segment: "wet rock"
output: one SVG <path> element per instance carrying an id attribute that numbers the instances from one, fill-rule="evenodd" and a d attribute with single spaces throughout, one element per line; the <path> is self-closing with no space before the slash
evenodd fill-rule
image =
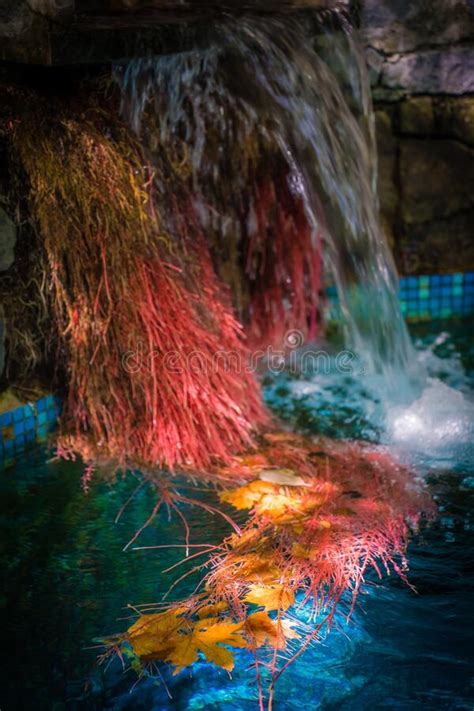
<path id="1" fill-rule="evenodd" d="M 405 134 L 421 135 L 432 134 L 434 131 L 434 111 L 432 98 L 427 95 L 422 97 L 414 97 L 402 103 L 400 111 L 400 131 Z"/>
<path id="2" fill-rule="evenodd" d="M 14 248 L 16 240 L 16 227 L 14 223 L 3 209 L 4 208 L 0 208 L 0 271 L 4 271 L 10 267 L 14 260 Z"/>
<path id="3" fill-rule="evenodd" d="M 4 311 L 2 306 L 0 306 L 0 378 L 2 376 L 5 364 L 5 326 Z"/>
<path id="4" fill-rule="evenodd" d="M 417 273 L 421 274 L 463 271 L 474 265 L 474 242 L 472 235 L 474 220 L 474 208 L 464 212 L 434 221 L 409 226 L 400 248 L 402 266 L 404 273 Z"/>
<path id="5" fill-rule="evenodd" d="M 400 133 L 419 136 L 427 135 L 448 138 L 455 138 L 460 141 L 474 147 L 474 97 L 470 96 L 464 97 L 434 97 L 425 96 L 409 98 L 400 105 Z"/>
<path id="6" fill-rule="evenodd" d="M 39 19 L 63 19 L 73 11 L 75 3 L 74 0 L 1 0 L 0 7 L 0 37 L 15 37 L 20 36 L 31 29 L 34 22 Z"/>
<path id="7" fill-rule="evenodd" d="M 465 211 L 474 205 L 474 151 L 457 141 L 449 140 L 431 140 L 402 139 L 400 143 L 400 177 L 402 193 L 402 216 L 405 224 L 418 224 L 447 217 L 452 214 Z"/>
<path id="8" fill-rule="evenodd" d="M 367 65 L 369 70 L 369 79 L 372 86 L 376 86 L 379 81 L 381 73 L 385 59 L 384 55 L 373 48 L 367 48 L 365 53 Z"/>
<path id="9" fill-rule="evenodd" d="M 403 55 L 393 55 L 383 66 L 380 80 L 382 85 L 390 89 L 400 89 L 417 94 L 450 94 L 457 95 L 474 92 L 474 49 L 467 47 L 459 47 L 446 50 L 431 50 Z"/>
<path id="10" fill-rule="evenodd" d="M 397 141 L 393 134 L 392 119 L 391 114 L 385 110 L 378 110 L 375 115 L 376 121 L 376 132 L 378 155 L 378 189 L 383 229 L 391 245 L 394 243 L 394 228 L 399 200 L 399 193 L 395 183 L 396 169 L 396 147 Z"/>
<path id="11" fill-rule="evenodd" d="M 411 0 L 362 0 L 361 21 L 364 41 L 371 46 L 387 53 L 414 51 L 418 47 L 438 45 L 447 45 L 474 38 L 474 11 L 472 0 Z"/>

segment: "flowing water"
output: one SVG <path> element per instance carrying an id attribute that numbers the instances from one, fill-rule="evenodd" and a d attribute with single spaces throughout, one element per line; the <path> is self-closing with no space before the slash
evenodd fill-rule
<path id="1" fill-rule="evenodd" d="M 219 184 L 231 175 L 236 189 L 245 176 L 239 173 L 239 164 L 229 166 L 227 147 L 244 146 L 256 129 L 277 147 L 288 164 L 290 189 L 303 198 L 307 219 L 313 231 L 314 249 L 323 249 L 328 273 L 337 285 L 346 331 L 346 344 L 361 356 L 370 371 L 381 374 L 390 392 L 407 395 L 417 368 L 397 298 L 397 280 L 392 257 L 380 227 L 376 189 L 376 160 L 373 116 L 363 55 L 349 28 L 337 14 L 329 24 L 309 18 L 246 17 L 216 25 L 209 33 L 207 48 L 171 56 L 138 58 L 115 72 L 123 90 L 123 114 L 137 133 L 143 137 L 143 117 L 150 109 L 155 115 L 157 133 L 166 146 L 181 137 L 191 154 L 195 194 L 205 228 L 218 216 L 222 242 L 230 229 L 239 230 L 233 215 L 232 197 L 226 201 L 219 192 Z M 252 205 L 249 205 L 248 222 L 252 220 Z"/>

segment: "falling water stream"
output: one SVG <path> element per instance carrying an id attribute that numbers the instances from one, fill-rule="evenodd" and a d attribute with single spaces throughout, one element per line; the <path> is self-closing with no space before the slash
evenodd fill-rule
<path id="1" fill-rule="evenodd" d="M 256 126 L 277 144 L 288 165 L 291 190 L 302 197 L 315 244 L 320 237 L 328 274 L 336 283 L 346 330 L 346 344 L 361 356 L 368 371 L 381 374 L 391 390 L 399 392 L 403 373 L 407 388 L 416 371 L 413 351 L 399 307 L 396 274 L 390 251 L 380 227 L 376 189 L 376 160 L 373 116 L 363 56 L 348 27 L 341 21 L 335 31 L 319 25 L 315 34 L 314 21 L 286 17 L 242 18 L 216 26 L 209 38 L 209 48 L 170 56 L 135 59 L 117 72 L 123 89 L 123 112 L 137 133 L 141 132 L 143 114 L 151 103 L 158 118 L 158 129 L 166 146 L 179 134 L 191 151 L 196 194 L 200 197 L 201 215 L 205 225 L 219 210 L 221 218 L 232 218 L 232 205 L 213 204 L 213 216 L 207 207 L 224 171 L 232 170 L 235 182 L 241 181 L 238 165 L 229 167 L 223 154 L 216 156 L 212 148 L 218 136 L 223 152 L 229 140 L 243 141 Z"/>
<path id="2" fill-rule="evenodd" d="M 223 245 L 229 232 L 239 230 L 231 199 L 223 200 L 219 184 L 231 174 L 236 188 L 245 178 L 238 165 L 229 165 L 226 145 L 245 142 L 255 128 L 278 146 L 288 165 L 290 189 L 303 199 L 307 220 L 312 229 L 314 248 L 323 250 L 326 277 L 336 284 L 345 335 L 345 347 L 351 349 L 363 367 L 364 385 L 383 404 L 378 413 L 389 438 L 412 448 L 428 436 L 430 449 L 455 439 L 472 440 L 473 404 L 430 375 L 426 363 L 416 356 L 400 310 L 394 262 L 380 224 L 377 192 L 377 163 L 374 136 L 374 118 L 364 57 L 350 26 L 340 15 L 332 14 L 330 23 L 310 17 L 244 17 L 223 22 L 210 29 L 206 48 L 175 55 L 134 59 L 115 71 L 122 90 L 122 112 L 138 135 L 144 137 L 143 118 L 148 110 L 154 113 L 158 135 L 167 146 L 179 135 L 191 153 L 194 192 L 203 228 L 216 227 Z M 443 400 L 442 426 L 437 427 L 432 405 Z M 253 206 L 249 204 L 247 229 L 251 229 Z"/>

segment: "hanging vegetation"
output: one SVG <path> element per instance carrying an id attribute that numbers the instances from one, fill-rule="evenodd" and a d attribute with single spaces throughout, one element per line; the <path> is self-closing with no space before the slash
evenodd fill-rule
<path id="1" fill-rule="evenodd" d="M 13 145 L 30 184 L 32 212 L 42 236 L 48 263 L 57 333 L 63 346 L 68 389 L 58 442 L 61 453 L 71 456 L 79 452 L 87 462 L 111 460 L 123 468 L 127 463 L 174 467 L 205 467 L 215 460 L 226 461 L 233 452 L 251 443 L 252 429 L 265 419 L 256 382 L 244 366 L 247 358 L 241 327 L 233 317 L 223 289 L 218 284 L 211 265 L 208 250 L 188 197 L 174 185 L 178 198 L 166 200 L 167 221 L 173 224 L 173 235 L 166 233 L 153 192 L 157 177 L 126 130 L 109 112 L 103 112 L 97 99 L 81 109 L 36 101 L 34 113 L 26 112 L 15 121 L 11 134 Z M 242 368 L 215 367 L 216 353 L 235 354 Z M 192 355 L 198 353 L 197 364 L 189 363 Z"/>

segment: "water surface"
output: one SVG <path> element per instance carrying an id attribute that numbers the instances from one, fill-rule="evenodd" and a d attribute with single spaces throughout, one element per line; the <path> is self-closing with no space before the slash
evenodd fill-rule
<path id="1" fill-rule="evenodd" d="M 73 463 L 47 463 L 48 452 L 41 448 L 27 453 L 17 465 L 1 473 L 1 565 L 3 573 L 2 626 L 7 657 L 3 666 L 0 693 L 2 711 L 22 709 L 57 711 L 113 710 L 232 709 L 239 711 L 255 710 L 256 691 L 246 652 L 239 652 L 238 670 L 231 682 L 226 672 L 201 663 L 194 665 L 193 670 L 168 679 L 174 700 L 169 700 L 161 684 L 147 680 L 134 688 L 134 674 L 123 675 L 117 663 L 106 671 L 95 664 L 94 638 L 127 628 L 131 612 L 127 605 L 159 601 L 176 576 L 159 572 L 181 557 L 177 550 L 121 551 L 149 514 L 155 501 L 153 492 L 143 487 L 116 525 L 115 517 L 138 482 L 132 475 L 112 485 L 96 481 L 86 496 L 79 485 L 83 467 Z M 284 711 L 305 708 L 317 709 L 472 710 L 474 705 L 473 646 L 474 572 L 473 539 L 474 470 L 471 460 L 455 449 L 431 456 L 426 452 L 416 457 L 418 474 L 426 476 L 441 511 L 438 520 L 409 546 L 410 579 L 418 591 L 417 596 L 394 576 L 379 583 L 369 580 L 349 625 L 341 614 L 327 639 L 308 650 L 284 675 L 277 686 L 275 708 Z M 305 374 L 301 376 L 267 376 L 266 393 L 280 415 L 302 430 L 335 436 L 376 440 L 388 438 L 369 384 L 362 379 Z M 419 356 L 433 360 L 432 373 L 470 397 L 474 373 L 474 350 L 467 337 L 472 323 L 452 323 L 414 329 Z M 186 509 L 194 543 L 219 542 L 228 524 L 199 510 Z M 181 542 L 184 536 L 179 520 L 163 516 L 140 537 L 140 546 Z M 196 577 L 176 590 L 179 596 L 192 591 Z"/>

